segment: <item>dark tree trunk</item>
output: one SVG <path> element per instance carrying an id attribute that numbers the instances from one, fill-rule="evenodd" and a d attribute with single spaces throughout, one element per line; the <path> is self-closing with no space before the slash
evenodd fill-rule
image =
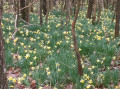
<path id="1" fill-rule="evenodd" d="M 101 12 L 103 4 L 103 0 L 99 0 L 98 3 L 99 3 L 98 6 L 99 4 L 99 9 L 98 18 L 97 22 L 100 23 L 100 20 Z"/>
<path id="2" fill-rule="evenodd" d="M 47 11 L 47 6 L 46 2 L 48 1 L 44 0 L 43 1 L 43 14 L 46 15 Z"/>
<path id="3" fill-rule="evenodd" d="M 79 12 L 80 8 L 80 0 L 77 0 L 77 5 L 75 13 L 74 19 L 72 23 L 72 33 L 73 39 L 74 49 L 77 57 L 78 67 L 78 73 L 82 76 L 83 75 L 83 71 L 82 66 L 80 58 L 81 60 L 81 58 L 78 47 L 77 43 L 77 39 L 75 33 L 76 35 L 75 30 L 75 26 Z"/>
<path id="4" fill-rule="evenodd" d="M 30 21 L 29 11 L 30 12 L 29 10 L 30 8 L 28 7 L 31 7 L 27 5 L 29 5 L 29 1 L 31 0 L 20 0 L 21 13 L 21 17 L 23 21 L 24 19 L 24 22 L 29 23 Z"/>
<path id="5" fill-rule="evenodd" d="M 2 32 L 2 28 L 1 24 L 2 20 L 3 6 L 3 0 L 0 0 L 0 89 L 8 89 L 7 83 L 6 70 L 5 64 L 4 51 L 4 41 Z"/>
<path id="6" fill-rule="evenodd" d="M 26 17 L 25 4 L 25 0 L 20 0 L 21 13 L 21 17 L 24 21 L 26 18 L 24 17 Z"/>
<path id="7" fill-rule="evenodd" d="M 116 18 L 115 31 L 115 37 L 119 37 L 119 27 L 120 15 L 120 0 L 117 0 L 116 7 Z"/>
<path id="8" fill-rule="evenodd" d="M 97 4 L 97 0 L 93 0 L 93 4 L 92 17 L 92 23 L 94 26 L 96 19 L 96 12 Z"/>
<path id="9" fill-rule="evenodd" d="M 91 19 L 92 12 L 93 4 L 93 0 L 89 0 L 88 8 L 87 12 L 87 16 L 86 17 L 90 19 Z"/>
<path id="10" fill-rule="evenodd" d="M 42 11 L 43 0 L 40 0 L 40 23 L 41 27 L 43 24 Z"/>
<path id="11" fill-rule="evenodd" d="M 30 15 L 29 17 L 30 11 L 30 6 L 28 6 L 30 2 L 30 0 L 26 0 L 26 6 L 25 11 L 26 9 L 25 21 L 29 23 L 30 23 Z"/>

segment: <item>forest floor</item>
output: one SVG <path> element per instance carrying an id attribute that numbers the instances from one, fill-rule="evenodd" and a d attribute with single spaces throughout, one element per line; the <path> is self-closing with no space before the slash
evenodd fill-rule
<path id="1" fill-rule="evenodd" d="M 66 28 L 65 21 L 65 14 L 64 19 L 63 29 L 61 30 L 61 15 L 60 11 L 54 11 L 50 13 L 47 25 L 39 26 L 39 19 L 37 14 L 31 14 L 31 25 L 27 26 L 21 21 L 18 27 L 18 30 L 13 40 L 12 35 L 14 32 L 14 27 L 15 21 L 14 16 L 10 13 L 5 13 L 2 23 L 3 29 L 4 38 L 6 43 L 5 46 L 5 56 L 7 68 L 7 75 L 9 83 L 9 89 L 15 88 L 20 89 L 34 89 L 92 89 L 96 89 L 104 87 L 104 89 L 120 89 L 120 84 L 119 86 L 120 80 L 120 38 L 114 38 L 114 27 L 115 21 L 112 22 L 113 12 L 109 10 L 105 10 L 101 16 L 101 20 L 100 24 L 92 25 L 91 19 L 86 19 L 86 12 L 80 11 L 76 26 L 76 32 L 79 50 L 82 57 L 81 62 L 82 60 L 82 66 L 84 74 L 81 77 L 78 73 L 77 64 L 77 59 L 73 48 L 73 44 L 71 31 L 71 27 L 72 17 Z"/>

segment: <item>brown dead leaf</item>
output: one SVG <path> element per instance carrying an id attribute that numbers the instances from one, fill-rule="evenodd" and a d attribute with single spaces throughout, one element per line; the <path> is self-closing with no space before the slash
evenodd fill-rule
<path id="1" fill-rule="evenodd" d="M 25 89 L 25 85 L 21 84 L 17 84 L 16 82 L 15 87 L 15 89 L 17 88 L 18 89 Z"/>
<path id="2" fill-rule="evenodd" d="M 68 84 L 65 89 L 74 89 L 74 88 L 73 84 Z"/>
<path id="3" fill-rule="evenodd" d="M 32 89 L 37 89 L 36 82 L 36 80 L 32 80 L 31 84 L 30 85 Z"/>
<path id="4" fill-rule="evenodd" d="M 30 83 L 31 83 L 33 79 L 29 76 L 28 79 Z"/>
<path id="5" fill-rule="evenodd" d="M 14 67 L 10 68 L 6 73 L 7 73 L 7 78 L 12 77 L 16 79 L 20 76 L 21 72 L 21 69 L 20 68 L 16 68 L 16 69 Z"/>

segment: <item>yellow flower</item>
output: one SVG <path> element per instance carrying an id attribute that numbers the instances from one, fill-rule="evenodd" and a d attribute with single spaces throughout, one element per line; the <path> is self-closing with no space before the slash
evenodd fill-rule
<path id="1" fill-rule="evenodd" d="M 24 74 L 23 77 L 26 77 L 28 75 Z"/>
<path id="2" fill-rule="evenodd" d="M 59 72 L 62 70 L 60 69 L 56 70 Z"/>
<path id="3" fill-rule="evenodd" d="M 84 83 L 84 82 L 83 78 L 80 82 L 80 83 Z"/>
<path id="4" fill-rule="evenodd" d="M 87 88 L 88 89 L 92 86 L 91 85 L 87 85 L 86 89 Z"/>
<path id="5" fill-rule="evenodd" d="M 22 47 L 24 44 L 24 43 L 20 43 Z"/>
<path id="6" fill-rule="evenodd" d="M 18 56 L 19 61 L 22 57 L 20 56 Z"/>
<path id="7" fill-rule="evenodd" d="M 34 64 L 32 63 L 34 62 L 30 62 L 30 65 Z"/>
<path id="8" fill-rule="evenodd" d="M 28 59 L 30 56 L 30 54 L 26 54 L 25 58 Z"/>
<path id="9" fill-rule="evenodd" d="M 107 59 L 105 58 L 104 56 L 103 60 Z"/>
<path id="10" fill-rule="evenodd" d="M 88 83 L 91 84 L 92 84 L 92 80 L 89 80 Z"/>
<path id="11" fill-rule="evenodd" d="M 14 42 L 17 42 L 18 38 L 16 38 L 15 37 Z"/>
<path id="12" fill-rule="evenodd" d="M 58 63 L 56 63 L 56 67 L 59 67 L 60 64 Z"/>
<path id="13" fill-rule="evenodd" d="M 7 39 L 6 42 L 9 43 L 9 39 Z"/>
<path id="14" fill-rule="evenodd" d="M 55 86 L 53 89 L 57 89 Z"/>
<path id="15" fill-rule="evenodd" d="M 13 80 L 13 78 L 11 77 L 9 77 L 8 80 Z"/>
<path id="16" fill-rule="evenodd" d="M 29 75 L 30 76 L 33 74 L 30 72 Z"/>
<path id="17" fill-rule="evenodd" d="M 51 73 L 52 72 L 47 72 L 47 75 L 50 75 Z"/>
<path id="18" fill-rule="evenodd" d="M 119 87 L 117 86 L 115 86 L 115 89 L 119 89 Z"/>
<path id="19" fill-rule="evenodd" d="M 24 76 L 23 78 L 22 76 L 20 80 L 24 80 Z"/>
<path id="20" fill-rule="evenodd" d="M 116 56 L 115 57 L 114 55 L 113 60 L 116 60 Z"/>
<path id="21" fill-rule="evenodd" d="M 49 67 L 48 67 L 44 69 L 47 71 L 49 71 Z"/>
<path id="22" fill-rule="evenodd" d="M 97 62 L 100 62 L 99 58 L 98 60 L 97 58 Z"/>
<path id="23" fill-rule="evenodd" d="M 55 43 L 58 45 L 60 45 L 60 42 Z"/>
<path id="24" fill-rule="evenodd" d="M 57 24 L 56 27 L 59 27 L 60 25 L 61 24 Z"/>
<path id="25" fill-rule="evenodd" d="M 39 69 L 39 66 L 37 66 L 36 69 Z"/>
<path id="26" fill-rule="evenodd" d="M 31 70 L 35 70 L 35 67 L 32 67 Z"/>
<path id="27" fill-rule="evenodd" d="M 31 38 L 29 39 L 32 41 L 35 39 Z"/>
<path id="28" fill-rule="evenodd" d="M 83 49 L 79 48 L 79 52 L 80 51 Z"/>
<path id="29" fill-rule="evenodd" d="M 107 41 L 110 41 L 110 38 L 106 38 Z"/>
<path id="30" fill-rule="evenodd" d="M 52 49 L 50 48 L 52 47 L 47 47 L 48 50 Z"/>
<path id="31" fill-rule="evenodd" d="M 39 89 L 43 89 L 43 87 L 39 87 Z"/>
<path id="32" fill-rule="evenodd" d="M 93 72 L 90 73 L 93 74 Z"/>
<path id="33" fill-rule="evenodd" d="M 21 81 L 18 81 L 18 84 L 21 84 Z"/>
<path id="34" fill-rule="evenodd" d="M 10 85 L 12 86 L 8 86 L 12 88 L 15 86 Z"/>
<path id="35" fill-rule="evenodd" d="M 96 68 L 94 67 L 96 66 L 92 66 L 92 69 Z"/>
<path id="36" fill-rule="evenodd" d="M 16 81 L 16 79 L 14 79 L 11 81 L 15 83 Z"/>

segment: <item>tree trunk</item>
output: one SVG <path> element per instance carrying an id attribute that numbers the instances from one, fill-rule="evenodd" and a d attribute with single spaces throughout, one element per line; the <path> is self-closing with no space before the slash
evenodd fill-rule
<path id="1" fill-rule="evenodd" d="M 4 41 L 2 33 L 2 25 L 1 27 L 2 20 L 3 6 L 3 0 L 0 0 L 0 89 L 8 89 L 7 83 L 6 72 L 5 62 L 4 53 Z"/>
<path id="2" fill-rule="evenodd" d="M 69 3 L 69 0 L 66 0 L 66 27 L 67 29 L 69 18 L 69 5 L 68 7 Z"/>
<path id="3" fill-rule="evenodd" d="M 47 8 L 46 6 L 47 10 L 47 11 L 45 19 L 45 23 L 46 25 L 48 21 L 49 11 L 49 0 L 47 0 L 46 2 L 47 6 L 46 4 Z"/>
<path id="4" fill-rule="evenodd" d="M 73 38 L 74 48 L 77 58 L 78 66 L 78 73 L 82 76 L 83 75 L 83 71 L 82 66 L 80 58 L 81 60 L 81 58 L 78 47 L 77 43 L 77 39 L 75 33 L 76 35 L 75 30 L 75 26 L 79 12 L 80 6 L 80 0 L 77 0 L 77 5 L 75 13 L 74 19 L 72 23 L 72 34 Z"/>
<path id="5" fill-rule="evenodd" d="M 89 0 L 88 8 L 87 12 L 87 16 L 86 17 L 90 19 L 91 19 L 92 12 L 93 4 L 93 0 Z"/>
<path id="6" fill-rule="evenodd" d="M 24 22 L 29 23 L 30 22 L 30 18 L 29 14 L 30 10 L 29 12 L 29 5 L 28 7 L 30 0 L 20 0 L 21 13 L 21 17 L 23 21 L 24 19 Z"/>
<path id="7" fill-rule="evenodd" d="M 92 16 L 92 23 L 94 26 L 96 19 L 96 10 L 97 4 L 97 0 L 93 0 L 93 9 L 92 13 L 93 11 Z"/>
<path id="8" fill-rule="evenodd" d="M 63 19 L 64 7 L 64 0 L 62 0 L 61 3 L 61 31 L 63 28 Z"/>
<path id="9" fill-rule="evenodd" d="M 26 4 L 27 8 L 24 10 L 26 10 L 25 21 L 29 23 L 30 23 L 30 6 L 28 6 L 30 2 L 30 0 L 26 0 Z"/>
<path id="10" fill-rule="evenodd" d="M 20 0 L 21 13 L 21 17 L 24 21 L 26 16 L 25 5 L 25 0 Z"/>
<path id="11" fill-rule="evenodd" d="M 47 3 L 46 5 L 47 0 L 43 0 L 42 3 L 43 1 L 43 7 L 42 5 L 43 13 L 45 16 L 47 12 Z"/>
<path id="12" fill-rule="evenodd" d="M 42 12 L 42 8 L 43 2 L 44 1 L 40 0 L 40 24 L 42 27 L 43 23 Z"/>
<path id="13" fill-rule="evenodd" d="M 119 27 L 120 15 L 120 0 L 117 0 L 116 7 L 116 18 L 115 31 L 115 37 L 119 37 Z"/>
<path id="14" fill-rule="evenodd" d="M 17 5 L 16 8 L 17 6 L 17 22 L 16 20 L 17 24 L 18 27 L 19 22 L 19 0 L 16 1 Z"/>
<path id="15" fill-rule="evenodd" d="M 100 23 L 100 20 L 101 12 L 103 4 L 103 0 L 98 0 L 99 5 L 99 9 L 98 18 L 97 22 Z"/>

